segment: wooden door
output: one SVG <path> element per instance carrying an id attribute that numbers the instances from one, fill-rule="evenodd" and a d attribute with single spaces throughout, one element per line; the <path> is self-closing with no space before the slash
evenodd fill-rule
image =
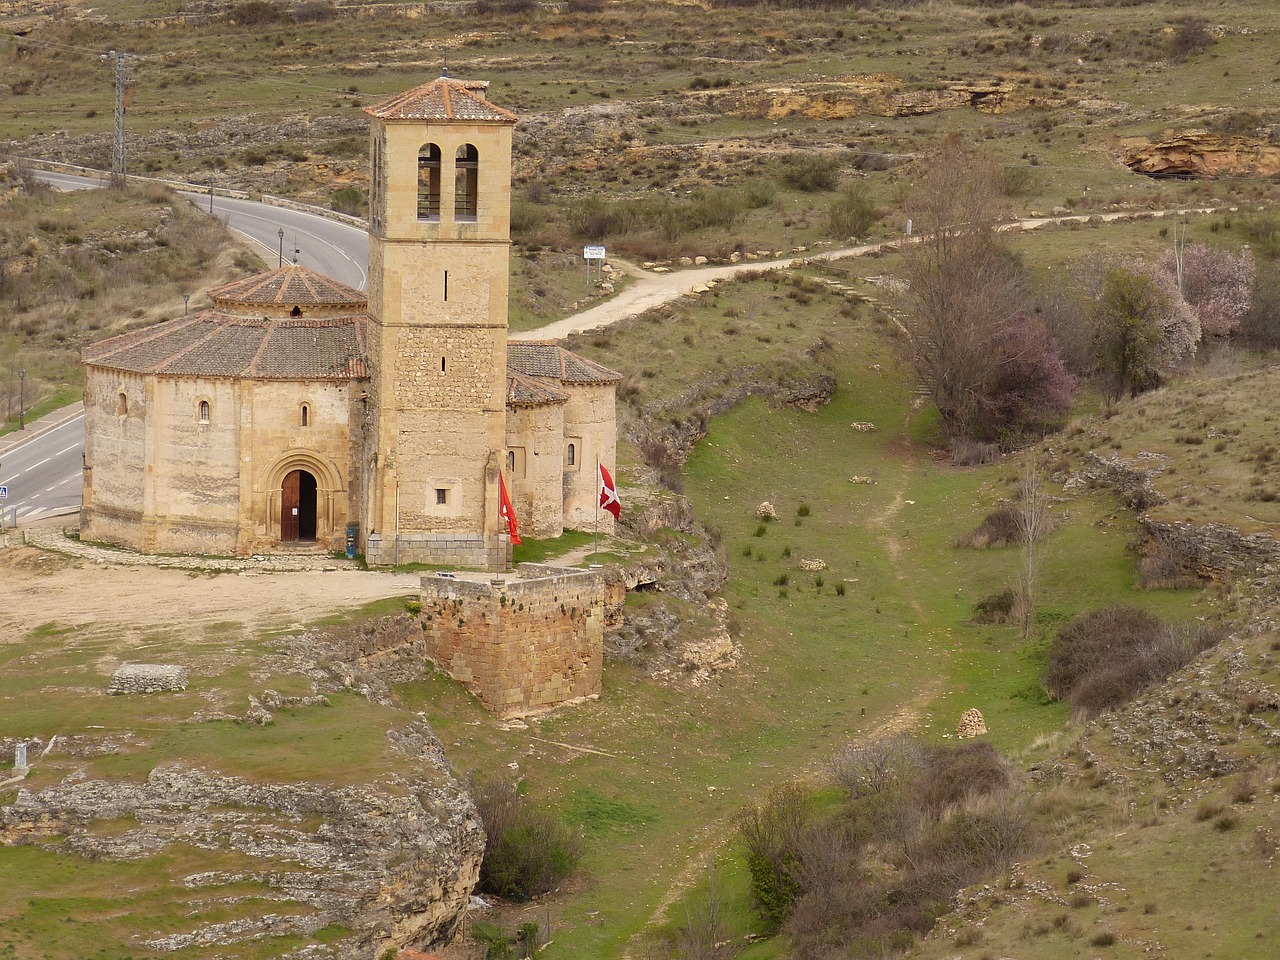
<path id="1" fill-rule="evenodd" d="M 281 529 L 280 540 L 286 542 L 293 542 L 299 540 L 300 489 L 301 471 L 295 470 L 286 475 L 282 484 L 281 509 Z"/>

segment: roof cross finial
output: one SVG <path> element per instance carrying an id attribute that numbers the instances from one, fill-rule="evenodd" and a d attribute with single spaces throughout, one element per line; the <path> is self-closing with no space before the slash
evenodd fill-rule
<path id="1" fill-rule="evenodd" d="M 449 69 L 446 64 L 442 68 L 442 72 L 441 77 L 447 78 L 449 74 Z"/>

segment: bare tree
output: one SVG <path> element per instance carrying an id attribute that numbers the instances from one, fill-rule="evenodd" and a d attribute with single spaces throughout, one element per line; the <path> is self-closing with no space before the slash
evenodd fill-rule
<path id="1" fill-rule="evenodd" d="M 675 931 L 674 937 L 676 956 L 682 960 L 712 960 L 727 955 L 726 945 L 730 938 L 727 924 L 729 909 L 728 900 L 718 865 L 713 859 L 708 867 L 706 876 L 707 884 L 705 891 L 686 904 L 684 918 Z"/>
<path id="2" fill-rule="evenodd" d="M 1020 504 L 1018 519 L 1020 538 L 1020 561 L 1017 612 L 1022 640 L 1028 639 L 1034 618 L 1041 561 L 1041 540 L 1049 533 L 1050 522 L 1047 497 L 1044 491 L 1039 465 L 1033 455 L 1024 461 L 1019 484 Z"/>
<path id="3" fill-rule="evenodd" d="M 965 150 L 953 139 L 934 158 L 925 179 L 912 196 L 910 210 L 920 231 L 919 240 L 904 247 L 906 280 L 904 322 L 917 377 L 936 403 L 948 436 L 990 440 L 1007 427 L 1064 409 L 1074 384 L 1063 368 L 1056 347 L 1043 325 L 1031 317 L 1023 269 L 1001 240 L 996 228 L 1000 198 L 997 173 L 989 162 Z"/>

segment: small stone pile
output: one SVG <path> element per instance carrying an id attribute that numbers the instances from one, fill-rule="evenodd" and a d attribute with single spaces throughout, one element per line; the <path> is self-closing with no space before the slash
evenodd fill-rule
<path id="1" fill-rule="evenodd" d="M 765 501 L 758 505 L 755 512 L 756 517 L 763 520 L 778 520 L 778 515 L 774 506 L 771 502 Z"/>
<path id="2" fill-rule="evenodd" d="M 132 663 L 121 665 L 114 673 L 107 694 L 114 695 L 185 691 L 188 685 L 188 673 L 185 667 L 174 665 Z"/>
<path id="3" fill-rule="evenodd" d="M 988 732 L 983 716 L 977 709 L 970 708 L 961 715 L 957 729 L 957 737 L 965 739 L 987 734 Z"/>
<path id="4" fill-rule="evenodd" d="M 826 569 L 827 565 L 825 561 L 821 559 L 799 559 L 796 564 L 800 570 L 807 571 L 821 571 Z"/>
<path id="5" fill-rule="evenodd" d="M 849 426 L 857 432 L 872 433 L 876 432 L 877 428 L 873 423 L 865 422 L 854 422 Z"/>

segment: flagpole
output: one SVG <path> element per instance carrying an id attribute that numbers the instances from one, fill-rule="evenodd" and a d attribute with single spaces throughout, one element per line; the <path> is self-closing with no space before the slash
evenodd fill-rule
<path id="1" fill-rule="evenodd" d="M 600 482 L 601 480 L 599 456 L 597 454 L 597 469 L 596 473 L 597 491 L 595 498 L 595 550 L 596 558 L 598 561 L 599 547 L 599 520 L 600 498 Z"/>

